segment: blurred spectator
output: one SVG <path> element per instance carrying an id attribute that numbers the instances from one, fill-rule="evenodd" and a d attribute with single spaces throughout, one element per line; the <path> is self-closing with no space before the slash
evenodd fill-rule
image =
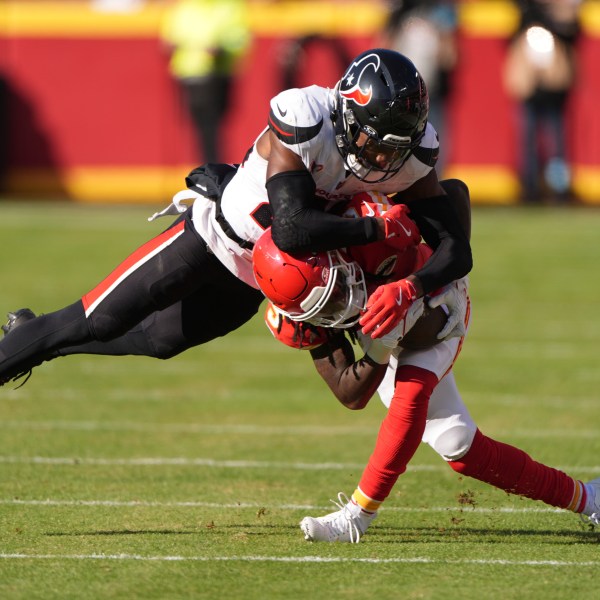
<path id="1" fill-rule="evenodd" d="M 402 53 L 413 61 L 427 85 L 430 101 L 429 121 L 433 124 L 440 138 L 446 140 L 448 132 L 446 120 L 446 101 L 450 87 L 450 77 L 457 61 L 456 31 L 457 27 L 457 9 L 453 0 L 393 0 L 388 2 L 389 10 L 388 18 L 381 35 L 381 45 Z M 439 172 L 443 172 L 445 157 L 441 152 L 436 168 Z M 441 143 L 440 148 L 449 148 L 448 143 Z"/>
<path id="2" fill-rule="evenodd" d="M 184 101 L 190 112 L 198 140 L 198 148 L 203 162 L 222 162 L 219 135 L 220 126 L 229 106 L 231 87 L 237 61 L 246 50 L 250 39 L 245 0 L 175 0 L 166 11 L 161 30 L 161 38 L 171 53 L 170 70 L 174 78 L 180 83 Z"/>
<path id="3" fill-rule="evenodd" d="M 507 92 L 520 103 L 522 115 L 521 134 L 521 175 L 524 199 L 528 201 L 536 201 L 546 196 L 556 199 L 567 199 L 570 193 L 571 175 L 567 157 L 565 137 L 565 107 L 576 76 L 576 66 L 574 46 L 579 33 L 579 0 L 522 0 L 518 3 L 521 10 L 521 21 L 519 29 L 509 45 L 505 64 L 504 79 Z"/>

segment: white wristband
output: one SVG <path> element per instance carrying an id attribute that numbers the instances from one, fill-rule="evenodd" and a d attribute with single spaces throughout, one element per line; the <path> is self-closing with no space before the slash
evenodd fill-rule
<path id="1" fill-rule="evenodd" d="M 364 334 L 359 329 L 356 333 L 359 343 L 364 353 L 365 357 L 368 357 L 376 363 L 384 365 L 388 363 L 394 347 L 388 347 L 379 339 L 375 340 L 369 335 Z"/>
<path id="2" fill-rule="evenodd" d="M 366 352 L 365 351 L 365 356 L 367 356 L 375 362 L 379 364 L 384 365 L 388 363 L 392 353 L 393 348 L 391 348 L 385 345 L 379 340 L 373 340 L 370 346 Z"/>

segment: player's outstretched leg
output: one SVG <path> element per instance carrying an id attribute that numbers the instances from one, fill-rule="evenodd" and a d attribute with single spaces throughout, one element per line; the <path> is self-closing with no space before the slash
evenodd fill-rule
<path id="1" fill-rule="evenodd" d="M 489 438 L 477 430 L 470 448 L 464 456 L 448 463 L 456 472 L 490 484 L 507 492 L 543 502 L 549 505 L 579 513 L 583 521 L 595 525 L 600 525 L 600 478 L 584 483 L 557 469 L 547 466 L 532 459 L 527 453 L 513 446 Z"/>
<path id="2" fill-rule="evenodd" d="M 54 350 L 67 342 L 81 343 L 91 338 L 82 304 L 79 300 L 73 304 L 55 312 L 42 315 L 37 317 L 30 311 L 16 311 L 20 314 L 13 313 L 14 318 L 9 317 L 9 321 L 4 327 L 5 335 L 0 341 L 0 386 L 8 382 L 17 380 L 30 373 L 31 369 L 52 358 Z"/>

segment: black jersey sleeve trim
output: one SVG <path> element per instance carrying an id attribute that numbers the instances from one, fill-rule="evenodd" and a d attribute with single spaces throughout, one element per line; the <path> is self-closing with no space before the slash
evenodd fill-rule
<path id="1" fill-rule="evenodd" d="M 306 127 L 299 127 L 290 125 L 284 122 L 276 116 L 273 110 L 271 109 L 268 120 L 269 127 L 280 140 L 285 143 L 291 145 L 306 142 L 318 135 L 323 125 L 323 117 L 319 122 L 312 126 Z"/>
<path id="2" fill-rule="evenodd" d="M 439 153 L 439 146 L 435 148 L 428 148 L 423 146 L 419 146 L 413 150 L 413 155 L 421 162 L 426 165 L 430 167 L 434 167 L 438 161 Z"/>

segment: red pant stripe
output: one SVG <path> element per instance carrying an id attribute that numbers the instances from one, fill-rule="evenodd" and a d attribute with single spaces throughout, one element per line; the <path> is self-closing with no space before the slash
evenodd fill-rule
<path id="1" fill-rule="evenodd" d="M 82 300 L 86 316 L 90 315 L 102 300 L 133 272 L 144 264 L 163 249 L 171 244 L 184 232 L 185 222 L 183 221 L 160 234 L 143 245 L 134 252 L 126 259 L 107 277 L 99 284 L 89 292 L 82 297 Z"/>

